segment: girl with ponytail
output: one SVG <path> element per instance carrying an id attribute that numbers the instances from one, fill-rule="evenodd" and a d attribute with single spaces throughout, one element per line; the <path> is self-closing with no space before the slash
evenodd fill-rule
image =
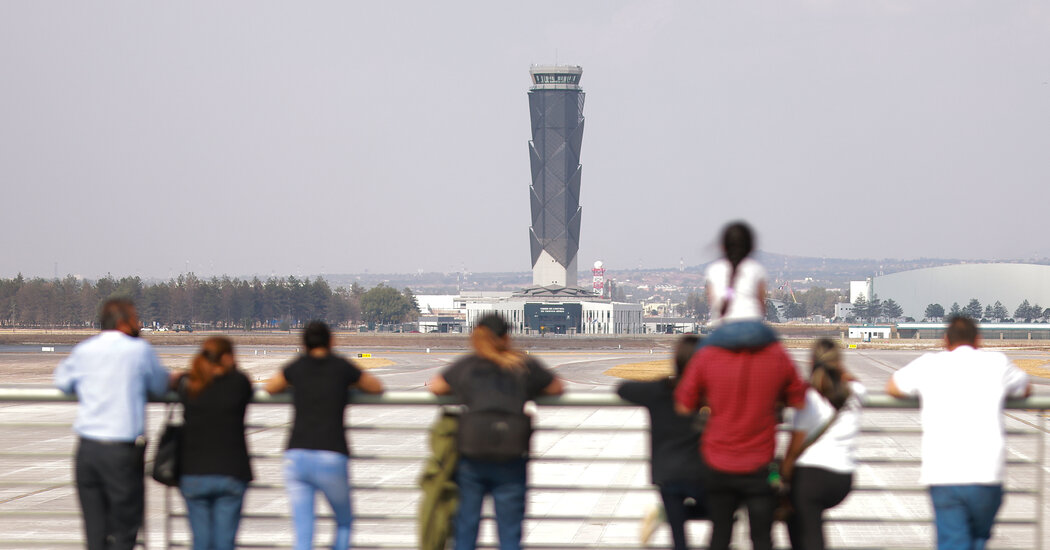
<path id="1" fill-rule="evenodd" d="M 209 337 L 201 347 L 178 389 L 184 412 L 184 425 L 180 461 L 181 472 L 180 489 L 186 503 L 187 515 L 192 532 L 194 549 L 232 550 L 235 545 L 245 491 L 252 476 L 245 436 L 244 416 L 253 392 L 249 379 L 236 366 L 232 342 L 224 337 Z"/>
<path id="2" fill-rule="evenodd" d="M 721 242 L 724 257 L 710 264 L 705 272 L 705 288 L 711 316 L 708 326 L 716 330 L 702 344 L 729 349 L 758 349 L 776 341 L 776 335 L 770 327 L 763 322 L 766 310 L 766 273 L 763 266 L 749 256 L 754 248 L 754 237 L 751 228 L 743 221 L 729 223 L 723 230 Z"/>
<path id="3" fill-rule="evenodd" d="M 856 469 L 855 442 L 859 430 L 861 402 L 867 390 L 843 367 L 841 352 L 837 344 L 829 339 L 819 339 L 812 349 L 812 369 L 805 404 L 794 416 L 791 441 L 782 466 L 782 478 L 789 488 L 790 500 L 794 511 L 787 521 L 791 545 L 794 550 L 823 550 L 825 546 L 822 516 L 824 511 L 841 503 L 850 492 L 853 474 Z"/>

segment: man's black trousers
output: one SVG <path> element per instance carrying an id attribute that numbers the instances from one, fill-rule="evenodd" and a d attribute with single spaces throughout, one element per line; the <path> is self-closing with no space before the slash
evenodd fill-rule
<path id="1" fill-rule="evenodd" d="M 76 484 L 83 515 L 85 535 L 88 550 L 131 550 L 135 545 L 137 534 L 143 522 L 144 506 L 144 444 L 103 442 L 81 437 L 76 454 L 75 470 Z"/>

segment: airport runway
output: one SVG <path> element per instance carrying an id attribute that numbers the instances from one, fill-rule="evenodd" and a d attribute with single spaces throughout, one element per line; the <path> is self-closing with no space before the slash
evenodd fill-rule
<path id="1" fill-rule="evenodd" d="M 552 429 L 536 433 L 529 480 L 542 488 L 531 490 L 529 511 L 538 518 L 526 524 L 526 541 L 533 545 L 636 546 L 638 518 L 658 497 L 648 487 L 647 453 L 646 415 L 637 408 L 542 407 L 539 411 L 539 427 Z M 1 403 L 0 428 L 5 443 L 0 458 L 0 548 L 49 548 L 48 540 L 76 542 L 80 535 L 80 521 L 71 479 L 70 458 L 74 439 L 69 430 L 74 405 Z M 426 442 L 421 431 L 436 415 L 433 406 L 354 406 L 350 407 L 353 453 L 380 458 L 354 460 L 352 471 L 355 483 L 367 486 L 356 491 L 355 544 L 369 546 L 413 544 L 418 493 L 413 490 Z M 250 408 L 250 439 L 257 485 L 248 493 L 247 508 L 254 517 L 244 520 L 240 542 L 255 545 L 284 545 L 291 541 L 291 522 L 282 516 L 288 510 L 281 487 L 280 456 L 290 418 L 288 406 L 259 404 Z M 570 392 L 612 392 L 619 380 L 603 373 L 621 364 L 670 359 L 664 350 L 586 350 L 582 351 L 544 351 L 533 354 L 564 379 Z M 348 357 L 367 352 L 389 364 L 372 370 L 392 390 L 422 391 L 425 382 L 461 354 L 447 351 L 339 348 Z M 833 547 L 928 547 L 933 526 L 923 523 L 888 526 L 866 523 L 832 524 L 827 530 Z M 919 518 L 929 514 L 928 499 L 923 493 L 856 492 L 832 514 L 838 517 L 871 517 Z M 67 350 L 44 353 L 40 349 L 0 347 L 0 383 L 48 383 L 53 367 Z M 861 349 L 846 351 L 847 365 L 873 393 L 881 393 L 890 374 L 922 352 Z M 864 434 L 859 445 L 862 458 L 918 457 L 918 433 L 904 434 Z M 295 355 L 294 347 L 259 347 L 238 348 L 240 363 L 253 379 L 263 380 Z M 856 483 L 882 487 L 916 487 L 918 467 L 874 464 L 863 465 Z M 865 412 L 865 427 L 881 429 L 918 428 L 917 411 L 873 410 Z M 165 492 L 149 481 L 149 548 L 161 548 Z M 993 548 L 1033 548 L 1031 526 L 999 525 L 993 543 Z M 1031 517 L 1038 505 L 1031 495 L 1009 496 L 1000 518 Z M 186 366 L 194 348 L 166 345 L 157 349 L 166 366 Z M 1011 458 L 1033 457 L 1048 441 L 1025 438 L 1010 443 Z M 1032 487 L 1039 467 L 1008 468 L 1008 487 Z M 1007 425 L 1025 424 L 1047 429 L 1047 419 L 1032 412 L 1010 411 Z M 695 546 L 706 540 L 706 523 L 696 521 L 689 527 Z M 1050 353 L 1017 349 L 1011 357 L 1050 361 Z M 151 405 L 150 434 L 160 425 L 164 406 Z M 807 371 L 806 350 L 790 350 L 801 371 Z M 177 540 L 187 541 L 183 520 L 176 519 L 172 527 Z M 652 542 L 660 546 L 669 544 L 667 529 L 660 529 Z M 583 484 L 589 490 L 569 491 L 554 486 Z M 181 499 L 174 492 L 167 496 L 176 510 L 181 510 Z M 1036 385 L 1038 395 L 1050 392 L 1045 378 Z M 746 546 L 746 528 L 738 527 L 737 539 Z M 785 543 L 782 527 L 775 528 L 778 542 Z M 328 529 L 318 529 L 319 540 L 328 540 Z M 492 529 L 485 528 L 482 540 L 492 540 Z M 1050 514 L 1045 501 L 1040 512 L 1046 519 Z"/>

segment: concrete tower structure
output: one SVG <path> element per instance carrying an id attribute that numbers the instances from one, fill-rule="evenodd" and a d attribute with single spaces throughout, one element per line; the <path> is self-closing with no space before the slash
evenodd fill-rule
<path id="1" fill-rule="evenodd" d="M 531 212 L 530 242 L 533 271 L 533 285 L 545 287 L 553 286 L 574 288 L 578 286 L 577 264 L 582 210 L 579 204 L 581 177 L 580 153 L 584 126 L 583 108 L 585 95 L 579 84 L 583 69 L 578 66 L 534 66 L 530 69 L 533 85 L 528 93 L 531 119 L 532 139 L 529 143 L 532 179 L 530 188 Z"/>

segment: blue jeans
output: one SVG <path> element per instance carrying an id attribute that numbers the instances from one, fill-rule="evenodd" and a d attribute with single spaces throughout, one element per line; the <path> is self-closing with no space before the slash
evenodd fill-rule
<path id="1" fill-rule="evenodd" d="M 486 493 L 491 493 L 494 503 L 500 550 L 519 550 L 521 546 L 522 526 L 525 509 L 526 477 L 526 462 L 525 458 L 502 462 L 485 462 L 462 457 L 458 460 L 456 479 L 459 490 L 459 504 L 454 523 L 454 550 L 475 550 L 483 499 Z"/>
<path id="2" fill-rule="evenodd" d="M 937 550 L 983 550 L 990 537 L 996 514 L 1002 502 L 1003 490 L 1001 485 L 978 485 L 930 485 L 929 490 L 935 514 L 935 524 L 937 532 Z"/>
<path id="3" fill-rule="evenodd" d="M 183 475 L 179 487 L 186 503 L 187 514 L 193 537 L 193 550 L 233 550 L 235 546 L 236 536 L 240 520 L 243 501 L 247 483 L 234 477 L 222 475 Z"/>
<path id="4" fill-rule="evenodd" d="M 319 490 L 324 494 L 334 514 L 336 526 L 332 548 L 336 550 L 345 550 L 349 547 L 352 519 L 348 466 L 349 462 L 347 455 L 332 451 L 304 449 L 288 449 L 284 455 L 284 470 L 286 487 L 292 510 L 296 550 L 310 550 L 313 546 L 315 493 Z"/>
<path id="5" fill-rule="evenodd" d="M 749 349 L 761 349 L 778 340 L 774 330 L 764 322 L 756 320 L 744 320 L 742 321 L 728 321 L 717 328 L 709 335 L 701 340 L 697 347 L 714 346 L 730 350 Z"/>

